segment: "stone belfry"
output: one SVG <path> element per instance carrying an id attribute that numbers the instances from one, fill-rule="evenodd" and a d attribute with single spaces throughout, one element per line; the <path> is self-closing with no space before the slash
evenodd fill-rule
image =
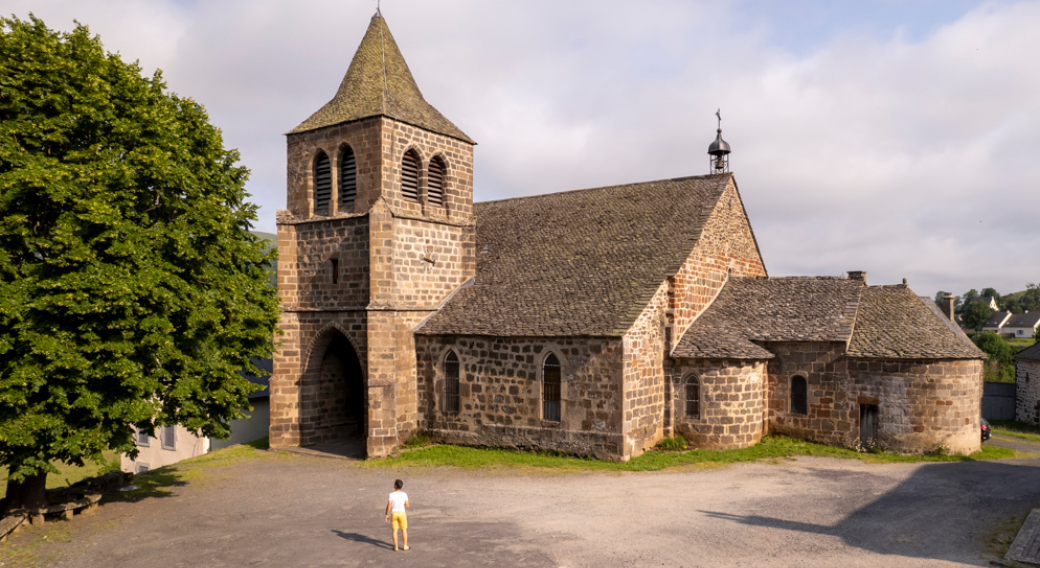
<path id="1" fill-rule="evenodd" d="M 384 19 L 377 11 L 334 98 L 287 135 L 287 210 L 278 210 L 278 291 L 283 311 L 271 385 L 270 445 L 276 447 L 334 444 L 371 457 L 383 456 L 414 432 L 418 423 L 414 329 L 476 272 L 472 212 L 473 141 L 424 99 Z"/>

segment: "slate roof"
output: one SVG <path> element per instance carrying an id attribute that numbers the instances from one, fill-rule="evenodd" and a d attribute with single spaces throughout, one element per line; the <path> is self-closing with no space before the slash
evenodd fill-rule
<path id="1" fill-rule="evenodd" d="M 988 320 L 984 323 L 983 328 L 1000 328 L 1009 315 L 1012 315 L 1007 311 L 997 311 L 992 314 Z"/>
<path id="2" fill-rule="evenodd" d="M 459 291 L 416 332 L 427 335 L 450 334 L 504 336 L 620 336 L 627 331 L 667 277 L 674 275 L 689 256 L 720 196 L 732 181 L 732 173 L 665 180 L 480 203 L 475 204 L 477 266 L 474 284 Z"/>
<path id="3" fill-rule="evenodd" d="M 1025 349 L 1014 355 L 1014 359 L 1031 360 L 1035 360 L 1040 361 L 1040 343 L 1036 343 L 1031 347 Z"/>
<path id="4" fill-rule="evenodd" d="M 1040 312 L 1029 312 L 1031 313 L 1013 314 L 1009 320 L 1005 323 L 1003 327 L 1028 328 L 1036 328 L 1037 324 L 1040 323 Z"/>
<path id="5" fill-rule="evenodd" d="M 714 358 L 769 359 L 773 354 L 751 341 L 800 341 L 847 342 L 851 337 L 861 290 L 865 287 L 862 281 L 836 277 L 743 278 L 734 276 L 726 285 L 710 306 L 686 331 L 673 351 L 673 356 L 684 358 Z"/>
<path id="6" fill-rule="evenodd" d="M 932 302 L 925 302 L 904 285 L 866 287 L 862 292 L 853 335 L 847 349 L 847 355 L 854 357 L 904 359 L 929 358 L 982 359 L 986 356 L 962 333 L 957 331 Z"/>
<path id="7" fill-rule="evenodd" d="M 762 344 L 773 341 L 818 342 L 846 342 L 848 356 L 891 359 L 920 358 L 976 359 L 985 357 L 957 327 L 945 317 L 931 299 L 918 297 L 905 286 L 867 286 L 860 280 L 831 277 L 742 278 L 736 277 L 729 281 L 714 301 L 683 335 L 672 353 L 673 357 L 692 358 L 768 359 L 774 357 Z"/>
<path id="8" fill-rule="evenodd" d="M 373 17 L 366 33 L 335 96 L 319 110 L 289 133 L 299 133 L 370 117 L 385 116 L 443 135 L 474 144 L 472 140 L 424 99 L 384 19 L 378 12 Z"/>

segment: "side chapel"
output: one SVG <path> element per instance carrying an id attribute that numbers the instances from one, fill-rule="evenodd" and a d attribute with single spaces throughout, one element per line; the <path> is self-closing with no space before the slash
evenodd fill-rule
<path id="1" fill-rule="evenodd" d="M 892 450 L 922 453 L 943 446 L 958 454 L 978 451 L 983 355 L 930 299 L 917 297 L 906 285 L 869 286 L 863 271 L 839 277 L 769 277 L 726 156 L 729 149 L 719 133 L 712 147 L 712 174 L 473 204 L 473 140 L 424 100 L 384 19 L 377 11 L 334 98 L 288 134 L 288 208 L 277 213 L 282 336 L 271 379 L 270 445 L 282 447 L 354 441 L 368 457 L 382 457 L 417 432 L 455 444 L 553 450 L 620 461 L 637 456 L 665 437 L 683 435 L 692 447 L 726 449 L 749 447 L 771 432 L 847 447 L 875 441 Z"/>

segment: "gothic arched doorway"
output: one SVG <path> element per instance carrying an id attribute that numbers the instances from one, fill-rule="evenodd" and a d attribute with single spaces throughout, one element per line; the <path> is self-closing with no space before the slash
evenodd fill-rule
<path id="1" fill-rule="evenodd" d="M 367 409 L 365 384 L 362 368 L 356 352 L 350 342 L 340 332 L 334 332 L 320 361 L 314 400 L 308 413 L 315 434 L 314 441 L 320 444 L 336 441 L 341 445 L 357 446 L 355 453 L 359 452 L 364 457 L 367 428 Z"/>

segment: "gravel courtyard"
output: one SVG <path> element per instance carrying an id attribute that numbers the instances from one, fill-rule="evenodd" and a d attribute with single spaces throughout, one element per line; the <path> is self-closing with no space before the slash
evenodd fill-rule
<path id="1" fill-rule="evenodd" d="M 256 458 L 209 470 L 173 489 L 169 496 L 106 504 L 96 515 L 74 519 L 72 542 L 48 544 L 62 558 L 58 565 L 71 567 L 374 566 L 640 566 L 783 566 L 816 567 L 989 565 L 988 544 L 996 527 L 1040 502 L 1040 460 L 959 463 L 871 465 L 852 460 L 809 458 L 708 469 L 671 470 L 655 473 L 556 473 L 539 470 L 464 471 L 447 468 L 392 471 L 359 467 L 351 462 L 301 456 L 258 452 Z M 403 479 L 411 500 L 409 553 L 393 553 L 382 511 L 395 476 Z"/>

